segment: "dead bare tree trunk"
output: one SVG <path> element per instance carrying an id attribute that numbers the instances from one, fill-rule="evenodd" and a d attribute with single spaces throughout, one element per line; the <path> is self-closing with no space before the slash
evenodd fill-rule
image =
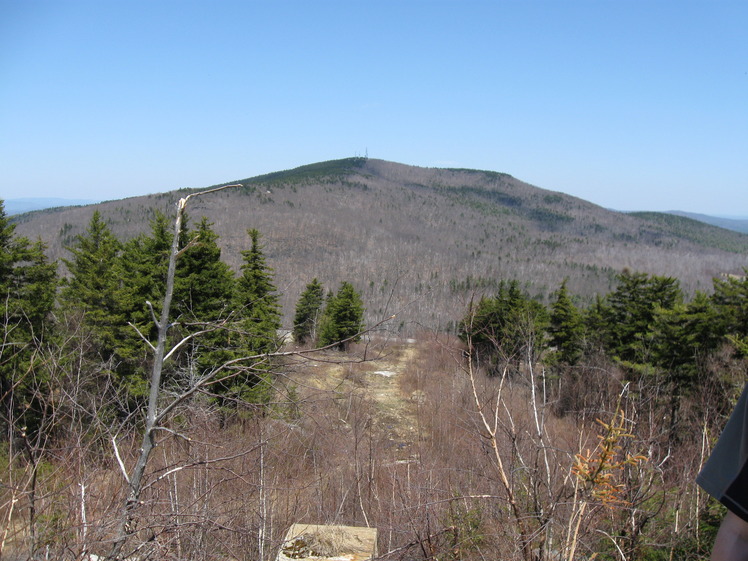
<path id="1" fill-rule="evenodd" d="M 138 459 L 129 477 L 124 466 L 120 461 L 120 466 L 129 486 L 129 491 L 120 517 L 116 537 L 109 555 L 109 559 L 120 559 L 123 546 L 128 537 L 132 532 L 131 526 L 134 510 L 138 504 L 143 486 L 143 479 L 150 455 L 154 447 L 158 416 L 158 404 L 161 388 L 163 366 L 165 361 L 171 302 L 173 295 L 175 279 L 176 263 L 180 253 L 179 242 L 185 208 L 190 198 L 232 187 L 237 187 L 241 185 L 229 185 L 210 190 L 192 194 L 178 201 L 172 245 L 170 252 L 165 293 L 160 318 L 157 323 L 158 330 L 157 343 L 155 347 L 151 345 L 154 352 L 154 357 L 150 381 L 149 394 L 145 425 Z M 116 441 L 112 440 L 118 458 Z"/>

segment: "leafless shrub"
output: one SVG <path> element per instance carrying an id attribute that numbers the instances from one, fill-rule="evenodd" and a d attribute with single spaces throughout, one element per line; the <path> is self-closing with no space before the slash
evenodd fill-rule
<path id="1" fill-rule="evenodd" d="M 712 428 L 702 426 L 693 440 L 668 449 L 667 429 L 654 381 L 643 379 L 627 387 L 619 372 L 599 365 L 582 370 L 588 383 L 552 380 L 534 365 L 534 386 L 524 366 L 516 377 L 488 377 L 476 372 L 472 383 L 458 340 L 422 333 L 416 343 L 392 340 L 376 350 L 382 362 L 339 364 L 339 352 L 290 361 L 274 404 L 265 415 L 224 414 L 199 394 L 171 412 L 159 434 L 129 542 L 143 559 L 273 560 L 288 527 L 295 522 L 378 527 L 380 558 L 393 560 L 460 559 L 570 559 L 606 552 L 633 559 L 648 547 L 668 548 L 695 531 L 705 499 L 690 483 L 708 449 Z M 105 555 L 111 547 L 125 489 L 117 460 L 106 454 L 89 434 L 81 414 L 76 414 L 74 400 L 95 405 L 97 396 L 73 387 L 68 376 L 58 424 L 68 427 L 45 450 L 45 466 L 36 489 L 36 541 L 39 554 L 58 559 L 82 559 L 85 554 Z M 0 520 L 9 521 L 4 555 L 28 553 L 28 465 L 19 461 L 3 467 L 4 481 L 17 483 L 3 488 Z M 581 458 L 593 466 L 606 429 L 595 419 L 619 427 L 611 456 L 615 501 L 607 504 L 597 495 L 595 479 L 579 479 L 573 470 Z M 132 465 L 139 454 L 139 440 L 124 432 L 116 438 L 122 463 Z M 557 396 L 573 387 L 586 391 L 560 416 L 555 414 Z M 398 397 L 398 419 L 371 387 L 386 387 Z M 288 415 L 286 386 L 294 387 L 296 414 Z M 684 415 L 706 407 L 707 397 L 696 396 Z M 481 408 L 490 421 L 499 414 L 493 438 L 481 420 Z M 391 379 L 376 373 L 396 366 L 399 370 Z M 627 457 L 646 456 L 646 461 L 626 463 Z M 89 428 L 98 435 L 107 429 L 101 425 Z"/>

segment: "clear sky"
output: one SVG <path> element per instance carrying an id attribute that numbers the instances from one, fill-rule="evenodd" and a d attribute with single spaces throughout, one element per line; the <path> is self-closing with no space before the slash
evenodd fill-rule
<path id="1" fill-rule="evenodd" d="M 533 1 L 305 0 L 301 1 L 81 0 L 0 0 L 0 198 L 63 196 L 70 198 L 113 199 L 186 187 L 201 187 L 319 161 L 361 155 L 421 166 L 478 168 L 504 172 L 543 188 L 564 192 L 619 210 L 683 210 L 711 214 L 748 215 L 748 1 L 569 0 Z"/>

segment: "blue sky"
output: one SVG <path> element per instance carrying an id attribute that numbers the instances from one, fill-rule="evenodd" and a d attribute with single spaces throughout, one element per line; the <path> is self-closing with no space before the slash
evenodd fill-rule
<path id="1" fill-rule="evenodd" d="M 567 193 L 619 210 L 678 210 L 748 216 L 748 2 L 628 1 L 340 1 L 90 1 L 0 0 L 0 198 L 63 196 L 73 198 L 112 199 L 185 187 L 199 187 L 325 160 L 362 155 L 421 166 L 478 168 L 504 172 L 543 188 Z"/>

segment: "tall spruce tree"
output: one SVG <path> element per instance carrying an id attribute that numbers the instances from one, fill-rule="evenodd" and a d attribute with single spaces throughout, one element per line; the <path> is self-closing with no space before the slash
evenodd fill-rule
<path id="1" fill-rule="evenodd" d="M 178 367 L 196 369 L 196 375 L 201 375 L 222 362 L 228 357 L 227 351 L 228 331 L 221 326 L 229 320 L 234 289 L 234 276 L 228 265 L 221 261 L 221 251 L 217 244 L 218 237 L 204 216 L 196 228 L 184 234 L 180 243 L 183 251 L 177 262 L 173 305 L 175 326 L 173 337 L 193 337 L 184 347 L 178 359 Z"/>
<path id="2" fill-rule="evenodd" d="M 544 347 L 543 335 L 547 322 L 547 312 L 543 305 L 532 299 L 520 287 L 518 281 L 514 280 L 507 282 L 502 280 L 495 297 L 482 297 L 478 304 L 469 309 L 465 318 L 460 322 L 459 333 L 460 338 L 471 345 L 470 351 L 475 359 L 486 367 L 489 373 L 493 373 L 508 363 L 517 363 L 526 358 L 526 353 L 532 353 L 530 359 L 534 361 Z"/>
<path id="3" fill-rule="evenodd" d="M 719 320 L 712 327 L 729 336 L 734 340 L 745 340 L 748 336 L 748 267 L 742 277 L 732 276 L 725 278 L 713 279 L 714 289 L 712 300 L 719 313 Z"/>
<path id="4" fill-rule="evenodd" d="M 183 252 L 179 257 L 175 287 L 175 306 L 177 318 L 180 322 L 212 322 L 226 317 L 233 292 L 234 279 L 231 270 L 221 259 L 221 250 L 217 244 L 218 236 L 212 229 L 212 225 L 204 216 L 197 227 L 185 234 L 181 245 Z"/>
<path id="5" fill-rule="evenodd" d="M 308 342 L 314 342 L 316 338 L 318 325 L 322 311 L 322 308 L 325 301 L 323 285 L 315 277 L 306 287 L 301 294 L 296 306 L 294 318 L 293 333 L 294 339 L 297 343 L 302 345 Z"/>
<path id="6" fill-rule="evenodd" d="M 141 234 L 124 244 L 119 258 L 116 263 L 116 269 L 120 282 L 117 292 L 117 304 L 120 314 L 126 320 L 121 324 L 116 353 L 118 359 L 116 369 L 119 379 L 128 397 L 140 402 L 147 394 L 147 377 L 151 353 L 139 334 L 152 340 L 156 339 L 156 328 L 150 306 L 158 307 L 162 301 L 169 253 L 171 246 L 172 236 L 166 216 L 158 211 L 151 222 L 151 236 Z M 132 327 L 139 329 L 139 333 Z"/>
<path id="7" fill-rule="evenodd" d="M 89 331 L 93 343 L 86 354 L 91 358 L 105 363 L 111 361 L 118 343 L 121 327 L 126 321 L 118 307 L 117 296 L 120 280 L 116 264 L 121 248 L 120 242 L 111 232 L 99 211 L 95 211 L 84 234 L 76 236 L 74 244 L 68 248 L 73 258 L 63 260 L 70 274 L 61 294 L 62 303 L 68 311 L 79 315 L 85 329 Z"/>
<path id="8" fill-rule="evenodd" d="M 338 346 L 339 350 L 346 350 L 351 342 L 356 342 L 361 338 L 357 336 L 364 328 L 363 318 L 364 310 L 362 299 L 350 282 L 343 281 L 334 296 L 328 299 L 319 330 L 319 343 L 324 346 L 339 342 Z"/>
<path id="9" fill-rule="evenodd" d="M 653 341 L 652 362 L 668 373 L 668 379 L 673 385 L 674 391 L 678 394 L 694 389 L 699 373 L 705 369 L 706 357 L 724 341 L 724 335 L 713 327 L 719 324 L 719 316 L 710 298 L 700 291 L 689 304 L 679 303 L 670 308 L 658 308 L 651 330 L 651 340 Z"/>
<path id="10" fill-rule="evenodd" d="M 651 335 L 659 309 L 670 310 L 683 301 L 678 281 L 674 278 L 625 271 L 618 278 L 619 283 L 615 291 L 608 296 L 606 342 L 609 353 L 621 360 L 633 364 L 645 364 L 651 362 L 654 347 Z"/>
<path id="11" fill-rule="evenodd" d="M 273 269 L 267 265 L 260 239 L 262 234 L 256 229 L 248 229 L 251 242 L 251 249 L 242 251 L 243 263 L 236 285 L 234 299 L 234 309 L 238 322 L 238 333 L 234 350 L 235 356 L 250 356 L 270 353 L 277 350 L 280 343 L 278 332 L 281 326 L 281 314 L 278 294 L 273 279 Z M 269 399 L 272 385 L 271 372 L 273 364 L 268 358 L 255 361 L 239 375 L 232 378 L 226 390 L 244 401 L 257 402 L 265 402 Z"/>
<path id="12" fill-rule="evenodd" d="M 557 293 L 556 298 L 551 307 L 548 330 L 550 335 L 549 345 L 555 348 L 553 358 L 562 364 L 575 365 L 582 355 L 583 337 L 583 326 L 582 315 L 573 303 L 567 289 L 567 280 L 565 279 L 562 283 Z"/>
<path id="13" fill-rule="evenodd" d="M 236 311 L 242 320 L 243 331 L 249 336 L 245 340 L 246 347 L 252 353 L 276 351 L 278 338 L 277 333 L 281 326 L 281 315 L 279 299 L 273 280 L 273 269 L 267 265 L 260 240 L 261 236 L 257 229 L 249 229 L 248 233 L 251 240 L 251 249 L 242 251 L 243 263 L 240 276 L 237 281 L 235 295 Z"/>
<path id="14" fill-rule="evenodd" d="M 492 297 L 482 296 L 476 305 L 471 302 L 465 318 L 460 322 L 458 333 L 461 340 L 470 346 L 469 350 L 477 360 L 482 361 L 482 357 L 492 355 L 501 338 L 501 334 L 503 327 L 497 299 Z"/>
<path id="15" fill-rule="evenodd" d="M 609 308 L 605 297 L 596 294 L 595 299 L 589 307 L 582 312 L 584 328 L 584 352 L 590 355 L 605 352 L 607 340 Z"/>
<path id="16" fill-rule="evenodd" d="M 48 393 L 45 365 L 34 360 L 35 353 L 44 347 L 53 332 L 51 317 L 58 282 L 55 264 L 49 263 L 44 252 L 45 248 L 41 241 L 32 244 L 26 237 L 15 237 L 15 226 L 8 219 L 4 209 L 4 203 L 0 199 L 0 296 L 3 302 L 1 321 L 2 325 L 2 339 L 0 347 L 0 423 L 3 429 L 3 435 L 13 435 L 18 427 L 25 427 L 25 435 L 34 432 L 42 414 L 40 392 Z"/>

